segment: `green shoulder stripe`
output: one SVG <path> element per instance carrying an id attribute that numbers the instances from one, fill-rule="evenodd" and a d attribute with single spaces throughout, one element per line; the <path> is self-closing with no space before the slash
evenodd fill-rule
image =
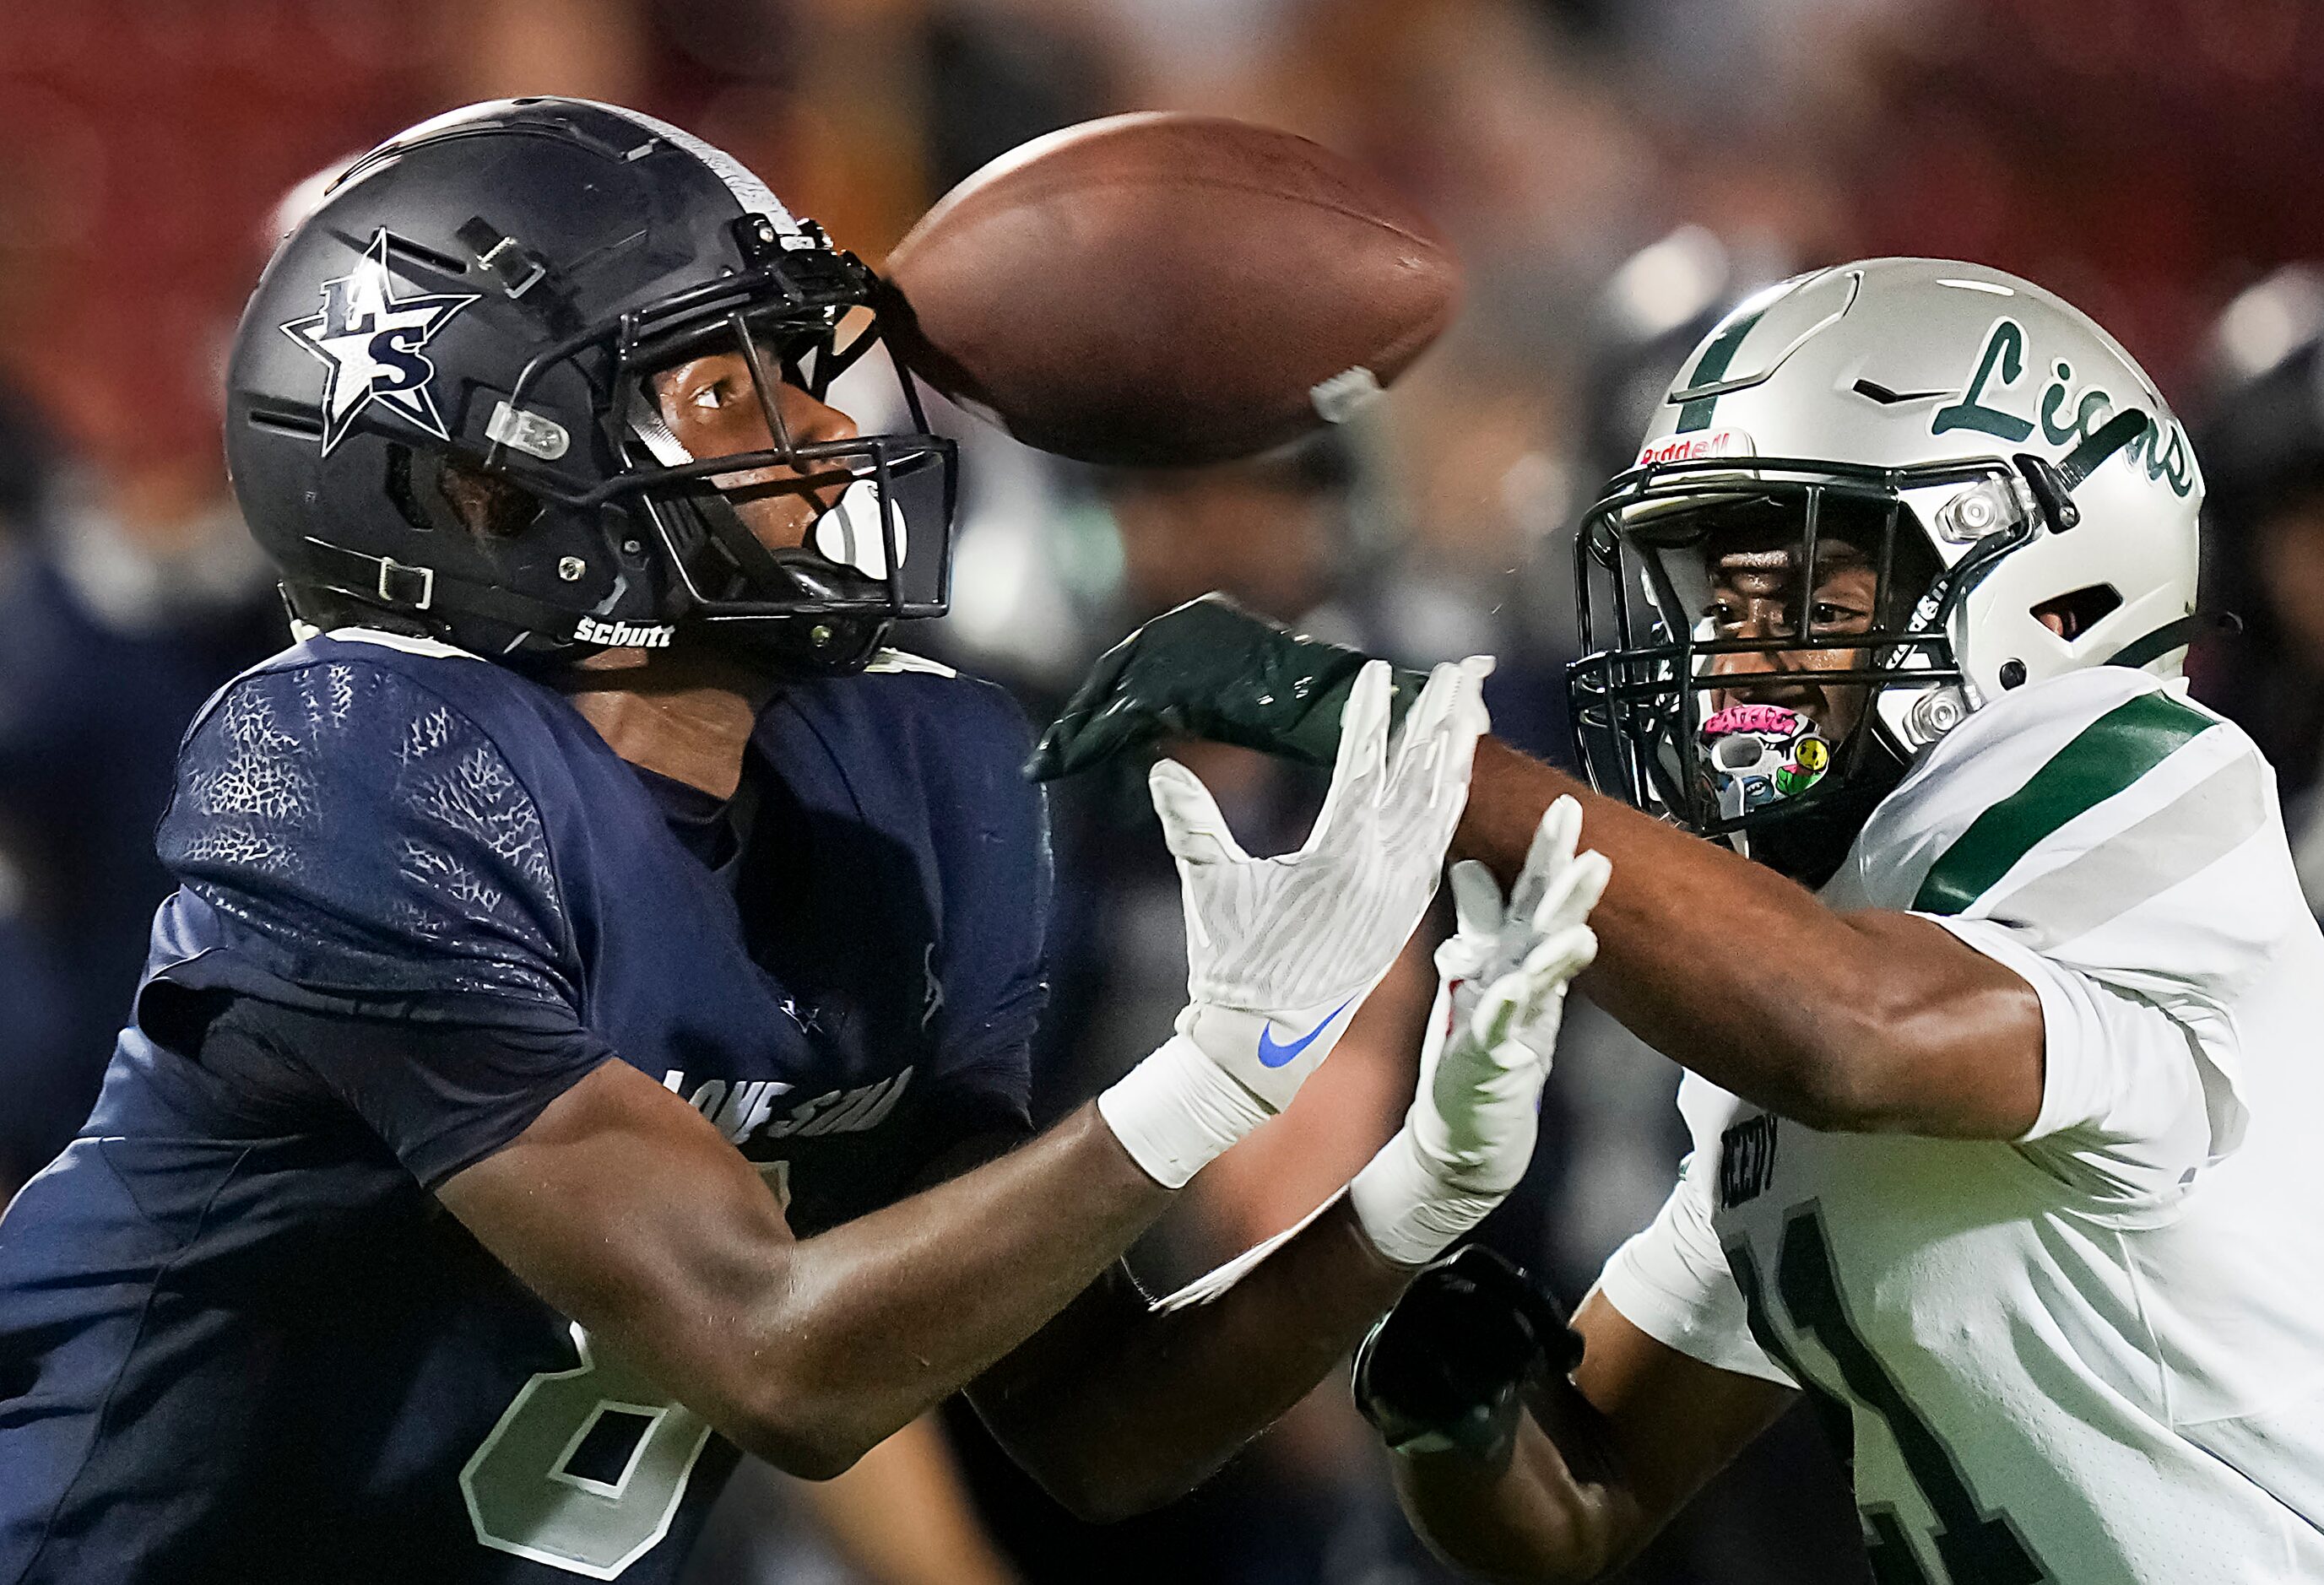
<path id="1" fill-rule="evenodd" d="M 2071 819 L 2127 788 L 2176 750 L 2215 724 L 2215 720 L 2162 693 L 2148 693 L 2126 703 L 2096 720 L 2049 760 L 2018 791 L 1985 810 L 1937 861 L 1924 879 L 1913 905 L 1914 911 L 1951 916 L 1964 910 L 1995 884 L 2033 847 Z"/>

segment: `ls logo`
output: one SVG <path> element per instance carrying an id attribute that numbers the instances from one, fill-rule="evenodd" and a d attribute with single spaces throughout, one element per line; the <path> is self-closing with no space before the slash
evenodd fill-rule
<path id="1" fill-rule="evenodd" d="M 398 298 L 388 265 L 389 235 L 382 228 L 348 275 L 322 283 L 323 311 L 279 327 L 293 342 L 326 365 L 323 450 L 327 456 L 347 433 L 355 419 L 371 404 L 378 402 L 439 440 L 450 438 L 429 386 L 436 368 L 421 352 L 458 312 L 479 299 L 474 294 L 424 294 Z"/>

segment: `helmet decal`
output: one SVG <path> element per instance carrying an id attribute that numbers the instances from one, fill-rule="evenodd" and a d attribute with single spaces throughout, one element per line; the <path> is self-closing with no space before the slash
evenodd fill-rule
<path id="1" fill-rule="evenodd" d="M 1711 336 L 1696 363 L 1687 382 L 1690 389 L 1711 388 L 1723 379 L 1742 343 L 1764 316 L 1765 306 L 1755 311 L 1748 309 L 1734 316 Z M 1682 434 L 1710 429 L 1717 401 L 1716 392 L 1683 401 L 1676 428 Z"/>
<path id="2" fill-rule="evenodd" d="M 1748 433 L 1739 429 L 1724 428 L 1712 432 L 1676 434 L 1658 443 L 1650 442 L 1642 447 L 1633 466 L 1638 467 L 1683 461 L 1695 461 L 1713 457 L 1754 456 L 1757 447 Z"/>
<path id="3" fill-rule="evenodd" d="M 1977 429 L 2012 443 L 2023 443 L 2032 435 L 2033 421 L 1994 408 L 1983 400 L 1987 384 L 1997 374 L 2000 386 L 2014 386 L 2024 375 L 2026 338 L 2023 327 L 2014 319 L 2004 316 L 1997 320 L 1986 337 L 1976 368 L 1960 401 L 1936 410 L 1930 426 L 1932 436 L 1960 429 Z"/>
<path id="4" fill-rule="evenodd" d="M 325 366 L 323 450 L 327 456 L 349 431 L 355 418 L 376 401 L 438 439 L 449 440 L 447 430 L 430 388 L 436 367 L 422 351 L 456 314 L 479 299 L 475 294 L 433 293 L 398 298 L 388 264 L 389 233 L 382 227 L 348 274 L 324 281 L 319 290 L 325 305 L 319 313 L 279 326 L 281 331 Z"/>
<path id="5" fill-rule="evenodd" d="M 1929 429 L 1932 436 L 1963 429 L 1987 432 L 2010 443 L 2024 443 L 2034 433 L 2034 419 L 1999 409 L 1985 400 L 1989 386 L 2014 387 L 2024 377 L 2028 341 L 2024 329 L 2014 318 L 2004 317 L 1996 320 L 1981 348 L 1975 370 L 1960 401 L 1935 410 Z M 2058 359 L 2035 406 L 2043 438 L 2052 445 L 2071 447 L 2089 439 L 2116 411 L 2114 394 L 2095 382 L 2077 392 L 2073 364 Z M 2127 465 L 2142 465 L 2149 480 L 2163 483 L 2181 499 L 2190 496 L 2196 482 L 2185 438 L 2175 419 L 2160 431 L 2150 414 L 2145 430 L 2123 447 Z"/>

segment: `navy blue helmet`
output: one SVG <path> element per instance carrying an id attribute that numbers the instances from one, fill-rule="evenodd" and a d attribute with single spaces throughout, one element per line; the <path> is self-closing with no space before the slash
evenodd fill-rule
<path id="1" fill-rule="evenodd" d="M 420 124 L 355 162 L 274 253 L 244 315 L 231 357 L 226 442 L 235 492 L 255 535 L 280 567 L 293 613 L 323 628 L 347 622 L 422 632 L 492 658 L 554 661 L 603 648 L 745 642 L 798 669 L 842 673 L 864 664 L 894 619 L 941 615 L 946 601 L 956 460 L 953 443 L 928 432 L 917 389 L 898 364 L 895 431 L 815 440 L 788 431 L 776 393 L 786 381 L 817 398 L 880 340 L 879 281 L 731 157 L 662 121 L 587 100 L 527 98 L 477 105 Z M 772 447 L 716 456 L 691 456 L 650 397 L 650 375 L 707 352 L 740 352 Z M 746 528 L 736 501 L 808 472 L 844 482 L 798 547 L 770 548 Z"/>

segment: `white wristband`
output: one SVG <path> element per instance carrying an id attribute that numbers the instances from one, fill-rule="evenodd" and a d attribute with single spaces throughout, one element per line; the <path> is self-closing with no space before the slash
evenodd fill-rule
<path id="1" fill-rule="evenodd" d="M 1401 1129 L 1351 1181 L 1348 1201 L 1374 1248 L 1388 1260 L 1411 1267 L 1426 1264 L 1484 1219 L 1506 1196 L 1461 1193 L 1445 1186 L 1429 1168 L 1408 1127 Z"/>
<path id="2" fill-rule="evenodd" d="M 1258 1099 L 1205 1056 L 1187 1035 L 1176 1035 L 1096 1099 L 1101 1115 L 1139 1166 L 1166 1188 L 1179 1189 L 1205 1166 L 1271 1115 Z"/>

